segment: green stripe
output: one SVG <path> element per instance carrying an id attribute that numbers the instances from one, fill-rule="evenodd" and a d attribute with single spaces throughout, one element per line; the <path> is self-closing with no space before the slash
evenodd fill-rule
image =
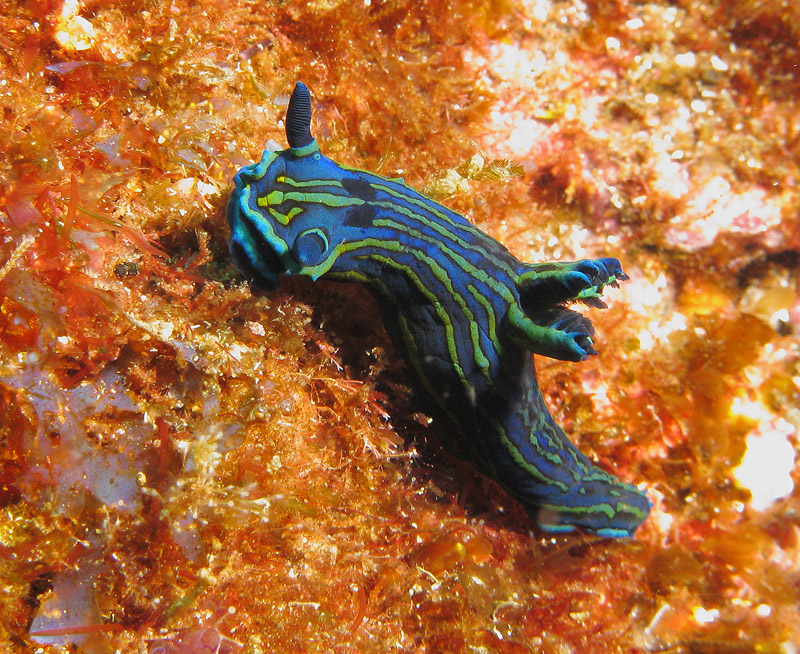
<path id="1" fill-rule="evenodd" d="M 267 207 L 274 206 L 278 206 L 283 203 L 289 201 L 300 203 L 317 204 L 330 207 L 343 207 L 363 205 L 365 201 L 358 198 L 354 198 L 350 196 L 343 196 L 322 192 L 289 192 L 285 193 L 279 190 L 273 190 L 266 196 L 259 197 L 257 201 L 258 206 Z"/>
<path id="2" fill-rule="evenodd" d="M 295 180 L 288 176 L 285 175 L 276 177 L 276 182 L 281 183 L 285 183 L 296 188 L 319 187 L 334 187 L 343 188 L 341 182 L 337 180 L 316 179 L 312 180 Z"/>
<path id="3" fill-rule="evenodd" d="M 406 215 L 412 216 L 431 227 L 448 239 L 455 240 L 464 248 L 484 256 L 495 266 L 501 269 L 513 279 L 516 277 L 516 273 L 507 262 L 499 259 L 490 252 L 479 246 L 469 243 L 454 235 L 452 229 L 457 229 L 467 233 L 477 238 L 481 241 L 485 241 L 486 235 L 477 228 L 468 223 L 460 224 L 453 221 L 451 217 L 434 207 L 434 201 L 423 195 L 421 200 L 403 193 L 382 184 L 369 182 L 373 188 L 383 191 L 389 195 L 423 208 L 447 223 L 450 229 L 415 213 L 405 214 L 405 210 L 400 212 Z M 391 207 L 397 209 L 397 204 L 391 203 Z M 406 207 L 401 207 L 407 211 Z"/>

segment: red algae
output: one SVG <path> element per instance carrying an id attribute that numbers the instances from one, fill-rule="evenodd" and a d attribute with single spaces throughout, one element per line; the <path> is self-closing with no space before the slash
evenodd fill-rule
<path id="1" fill-rule="evenodd" d="M 65 2 L 0 3 L 0 116 L 4 156 L 0 166 L 0 578 L 0 640 L 13 651 L 334 652 L 787 652 L 799 646 L 800 522 L 798 446 L 800 419 L 800 239 L 796 21 L 787 2 L 482 2 L 466 0 L 229 4 Z M 441 451 L 426 416 L 417 413 L 398 359 L 389 346 L 370 298 L 358 288 L 291 280 L 269 296 L 244 286 L 227 254 L 224 208 L 235 170 L 282 143 L 286 95 L 299 78 L 315 93 L 315 132 L 333 159 L 404 179 L 464 213 L 526 261 L 617 255 L 632 278 L 609 298 L 610 311 L 592 314 L 601 356 L 580 365 L 538 360 L 542 389 L 559 422 L 600 465 L 648 489 L 654 512 L 632 541 L 537 533 L 510 497 Z"/>

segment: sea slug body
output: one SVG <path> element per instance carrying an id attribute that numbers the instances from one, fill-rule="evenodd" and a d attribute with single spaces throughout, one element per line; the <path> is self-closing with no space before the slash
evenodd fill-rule
<path id="1" fill-rule="evenodd" d="M 251 284 L 266 291 L 276 289 L 280 273 L 363 283 L 378 300 L 388 334 L 406 361 L 423 409 L 433 417 L 444 445 L 456 455 L 473 463 L 480 471 L 498 481 L 524 507 L 542 530 L 561 533 L 577 528 L 606 537 L 629 537 L 646 518 L 651 506 L 642 492 L 599 468 L 574 446 L 550 415 L 539 389 L 531 353 L 578 362 L 596 353 L 592 345 L 593 327 L 588 319 L 565 306 L 576 301 L 602 307 L 599 297 L 603 287 L 627 279 L 617 258 L 605 258 L 568 262 L 531 264 L 518 261 L 503 246 L 460 215 L 396 180 L 340 165 L 325 157 L 311 134 L 311 96 L 306 86 L 298 81 L 290 100 L 285 127 L 290 148 L 279 152 L 265 151 L 261 161 L 240 169 L 227 208 L 232 259 Z"/>

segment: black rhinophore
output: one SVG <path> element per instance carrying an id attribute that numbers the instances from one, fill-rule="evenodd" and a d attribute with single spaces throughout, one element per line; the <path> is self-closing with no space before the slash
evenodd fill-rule
<path id="1" fill-rule="evenodd" d="M 290 99 L 286 117 L 286 133 L 288 142 L 291 148 L 299 148 L 310 144 L 314 139 L 310 132 L 311 116 L 311 99 L 308 87 L 303 82 L 297 82 Z"/>

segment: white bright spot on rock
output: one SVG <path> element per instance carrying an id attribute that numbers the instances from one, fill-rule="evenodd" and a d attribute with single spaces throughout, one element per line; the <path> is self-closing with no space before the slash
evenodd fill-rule
<path id="1" fill-rule="evenodd" d="M 547 131 L 547 126 L 541 122 L 527 117 L 520 112 L 516 111 L 510 115 L 497 112 L 491 112 L 490 117 L 493 133 L 500 134 L 508 134 L 504 142 L 492 144 L 502 156 L 508 156 L 512 158 L 523 158 L 530 155 L 532 146 L 545 138 Z"/>
<path id="2" fill-rule="evenodd" d="M 215 185 L 198 180 L 197 184 L 197 188 L 198 192 L 202 195 L 209 195 L 217 193 L 217 188 Z"/>
<path id="3" fill-rule="evenodd" d="M 265 336 L 266 332 L 264 326 L 260 323 L 252 321 L 247 321 L 246 325 L 250 330 L 254 334 L 258 336 Z"/>
<path id="4" fill-rule="evenodd" d="M 730 183 L 721 176 L 717 176 L 711 179 L 688 199 L 685 208 L 686 216 L 675 216 L 671 222 L 681 226 L 668 229 L 666 233 L 667 242 L 671 245 L 691 250 L 710 245 L 721 232 L 733 231 L 748 234 L 756 234 L 766 232 L 780 223 L 781 211 L 779 199 L 770 196 L 762 187 L 755 187 L 740 193 L 734 193 Z"/>
<path id="5" fill-rule="evenodd" d="M 691 109 L 697 113 L 703 113 L 707 111 L 707 105 L 704 101 L 697 99 L 691 101 L 690 105 Z"/>
<path id="6" fill-rule="evenodd" d="M 63 47 L 68 50 L 81 51 L 91 48 L 96 35 L 93 25 L 86 19 L 78 15 L 81 8 L 78 0 L 65 0 L 62 7 L 57 29 L 55 35 L 55 40 Z"/>
<path id="7" fill-rule="evenodd" d="M 752 496 L 750 504 L 753 509 L 763 512 L 773 502 L 792 493 L 794 487 L 791 475 L 795 461 L 795 453 L 789 438 L 795 434 L 795 428 L 783 418 L 777 418 L 761 425 L 746 437 L 747 449 L 741 464 L 733 472 L 738 484 L 751 492 Z"/>
<path id="8" fill-rule="evenodd" d="M 730 412 L 731 416 L 743 416 L 758 422 L 767 422 L 771 420 L 775 417 L 767 408 L 763 403 L 751 400 L 745 397 L 734 397 L 731 403 Z M 753 386 L 758 386 L 763 380 L 757 382 L 747 379 Z"/>
<path id="9" fill-rule="evenodd" d="M 499 43 L 490 48 L 489 64 L 493 74 L 506 81 L 511 81 L 522 85 L 529 84 L 533 85 L 534 81 L 548 67 L 549 63 L 544 52 L 536 50 L 530 51 L 509 43 Z"/>
<path id="10" fill-rule="evenodd" d="M 552 7 L 550 0 L 529 0 L 523 3 L 524 11 L 526 15 L 532 16 L 539 21 L 543 22 L 547 20 Z"/>
<path id="11" fill-rule="evenodd" d="M 173 184 L 173 188 L 168 190 L 176 191 L 183 194 L 189 194 L 194 188 L 197 181 L 195 178 L 185 178 L 177 181 Z"/>
<path id="12" fill-rule="evenodd" d="M 718 609 L 714 609 L 708 610 L 702 607 L 696 607 L 693 612 L 695 620 L 700 624 L 707 624 L 712 622 L 719 617 L 720 613 Z"/>
<path id="13" fill-rule="evenodd" d="M 674 517 L 667 513 L 657 513 L 655 515 L 656 521 L 661 532 L 662 533 L 666 533 L 670 531 L 674 522 Z"/>
<path id="14" fill-rule="evenodd" d="M 654 191 L 669 198 L 678 199 L 689 193 L 690 187 L 690 179 L 688 170 L 686 166 L 678 162 L 674 156 L 672 139 L 666 138 L 653 139 L 651 146 L 653 153 L 652 173 L 651 186 Z"/>
<path id="15" fill-rule="evenodd" d="M 631 280 L 621 287 L 630 305 L 632 311 L 642 315 L 652 315 L 654 307 L 668 303 L 671 290 L 668 291 L 668 281 L 665 273 L 661 273 L 652 282 L 640 275 L 632 276 Z"/>
<path id="16" fill-rule="evenodd" d="M 711 62 L 712 66 L 715 70 L 723 72 L 728 70 L 729 66 L 721 59 L 718 56 L 714 55 L 711 58 Z"/>
<path id="17" fill-rule="evenodd" d="M 666 340 L 674 331 L 682 331 L 686 329 L 686 318 L 682 314 L 675 312 L 669 320 L 665 322 L 661 322 L 657 320 L 651 320 L 647 325 L 647 327 L 639 332 L 638 337 L 641 349 L 650 349 L 658 343 Z"/>

